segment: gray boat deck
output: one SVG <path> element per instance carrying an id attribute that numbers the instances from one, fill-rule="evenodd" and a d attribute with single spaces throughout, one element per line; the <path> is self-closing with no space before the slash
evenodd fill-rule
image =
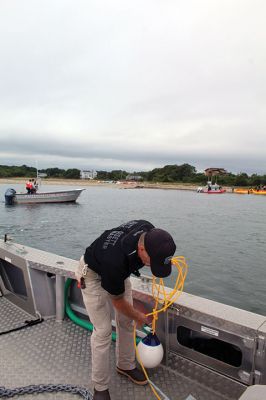
<path id="1" fill-rule="evenodd" d="M 15 332 L 0 336 L 0 386 L 12 388 L 30 385 L 47 384 L 71 384 L 91 389 L 91 370 L 90 333 L 66 318 L 63 322 L 58 322 L 54 319 L 49 319 L 40 324 Z M 191 395 L 197 400 L 237 400 L 247 387 L 241 384 L 183 358 L 170 354 L 168 367 L 162 365 L 155 369 L 148 371 L 150 380 L 163 391 L 170 400 L 185 400 Z M 112 400 L 131 400 L 156 399 L 149 386 L 136 386 L 124 377 L 117 374 L 115 368 L 115 346 L 113 342 L 111 349 L 111 360 L 112 372 L 110 390 Z M 0 315 L 1 321 L 0 328 L 1 332 L 23 325 L 25 320 L 33 318 L 3 297 L 0 297 Z M 80 396 L 66 393 L 47 393 L 37 395 L 15 396 L 14 399 L 80 399 Z"/>

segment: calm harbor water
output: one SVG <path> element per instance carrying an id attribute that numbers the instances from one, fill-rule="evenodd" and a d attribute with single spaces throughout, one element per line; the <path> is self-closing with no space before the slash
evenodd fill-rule
<path id="1" fill-rule="evenodd" d="M 1 185 L 0 187 L 0 235 L 9 234 L 15 242 L 76 259 L 80 258 L 88 244 L 96 238 L 102 231 L 132 219 L 147 219 L 156 226 L 168 230 L 173 236 L 177 245 L 176 255 L 185 255 L 189 268 L 184 291 L 261 314 L 266 315 L 266 224 L 265 220 L 266 208 L 266 196 L 228 194 L 220 195 L 207 195 L 189 191 L 140 189 L 132 190 L 122 190 L 115 187 L 87 187 L 75 204 L 53 204 L 4 206 L 4 193 L 8 187 L 13 187 L 19 192 L 24 190 L 23 185 Z M 41 191 L 70 189 L 74 187 L 44 185 Z M 173 285 L 174 277 L 167 279 L 167 286 Z M 143 272 L 147 273 L 148 269 L 144 267 Z"/>

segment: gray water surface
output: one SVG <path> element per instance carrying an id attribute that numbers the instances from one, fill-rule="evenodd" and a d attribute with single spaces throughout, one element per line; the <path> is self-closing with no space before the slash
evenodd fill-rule
<path id="1" fill-rule="evenodd" d="M 107 187 L 87 187 L 75 204 L 51 204 L 4 206 L 4 191 L 9 187 L 14 187 L 18 192 L 24 189 L 23 185 L 0 185 L 0 235 L 7 233 L 17 242 L 26 245 L 75 259 L 79 259 L 85 249 L 103 230 L 111 228 L 132 219 L 147 219 L 156 226 L 168 230 L 173 236 L 177 245 L 176 255 L 182 255 L 186 257 L 189 268 L 184 291 L 251 311 L 266 315 L 266 252 L 266 225 L 265 221 L 266 203 L 266 196 L 226 194 L 220 195 L 199 194 L 191 191 L 170 190 L 134 189 L 126 190 Z M 72 189 L 74 187 L 44 185 L 40 191 Z M 165 281 L 168 286 L 173 286 L 175 274 Z M 149 268 L 144 268 L 142 272 L 147 273 Z"/>

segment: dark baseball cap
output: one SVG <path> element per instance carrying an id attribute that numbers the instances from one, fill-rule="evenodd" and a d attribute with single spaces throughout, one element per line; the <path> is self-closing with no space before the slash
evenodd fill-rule
<path id="1" fill-rule="evenodd" d="M 157 277 L 163 278 L 169 276 L 171 273 L 171 257 L 175 254 L 176 246 L 172 237 L 167 231 L 158 228 L 154 228 L 146 233 L 144 240 L 144 245 L 147 252 L 150 258 L 150 265 L 152 273 Z"/>

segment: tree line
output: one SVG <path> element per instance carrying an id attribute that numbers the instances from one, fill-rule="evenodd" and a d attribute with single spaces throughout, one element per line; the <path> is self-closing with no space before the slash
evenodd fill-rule
<path id="1" fill-rule="evenodd" d="M 198 172 L 194 166 L 187 164 L 175 165 L 166 165 L 161 168 L 156 168 L 150 171 L 142 171 L 131 173 L 123 170 L 101 171 L 97 171 L 97 175 L 96 180 L 110 180 L 114 181 L 125 180 L 129 176 L 138 177 L 141 181 L 154 182 L 177 183 L 185 183 L 201 185 L 206 185 L 207 178 L 204 173 Z M 262 185 L 266 185 L 266 175 L 261 175 L 255 174 L 249 175 L 245 173 L 234 174 L 228 171 L 228 173 L 217 177 L 218 183 L 221 185 L 234 186 L 245 186 L 252 187 Z M 31 178 L 36 178 L 36 168 L 24 165 L 20 166 L 10 166 L 0 165 L 0 178 L 24 177 Z M 48 168 L 37 171 L 40 173 L 45 173 L 47 178 L 70 179 L 80 179 L 80 169 L 70 169 Z"/>
<path id="2" fill-rule="evenodd" d="M 161 168 L 156 168 L 147 172 L 140 171 L 129 174 L 128 172 L 121 170 L 114 170 L 109 172 L 105 171 L 97 171 L 97 180 L 112 180 L 114 181 L 123 180 L 129 175 L 142 177 L 141 181 L 152 182 L 177 183 L 187 183 L 199 185 L 206 185 L 207 178 L 205 174 L 197 171 L 195 167 L 188 164 L 174 165 L 167 165 Z M 217 177 L 217 180 L 220 185 L 233 186 L 245 186 L 252 187 L 262 185 L 266 185 L 266 175 L 261 175 L 253 174 L 249 176 L 247 173 L 234 174 L 228 171 L 228 173 Z"/>
<path id="3" fill-rule="evenodd" d="M 24 177 L 31 178 L 36 178 L 37 174 L 36 168 L 24 165 L 20 166 L 10 166 L 0 165 L 0 178 Z M 47 169 L 42 169 L 38 170 L 38 173 L 42 173 L 46 174 L 47 178 L 76 179 L 80 178 L 80 169 L 70 169 L 64 170 L 66 169 L 52 168 Z"/>

